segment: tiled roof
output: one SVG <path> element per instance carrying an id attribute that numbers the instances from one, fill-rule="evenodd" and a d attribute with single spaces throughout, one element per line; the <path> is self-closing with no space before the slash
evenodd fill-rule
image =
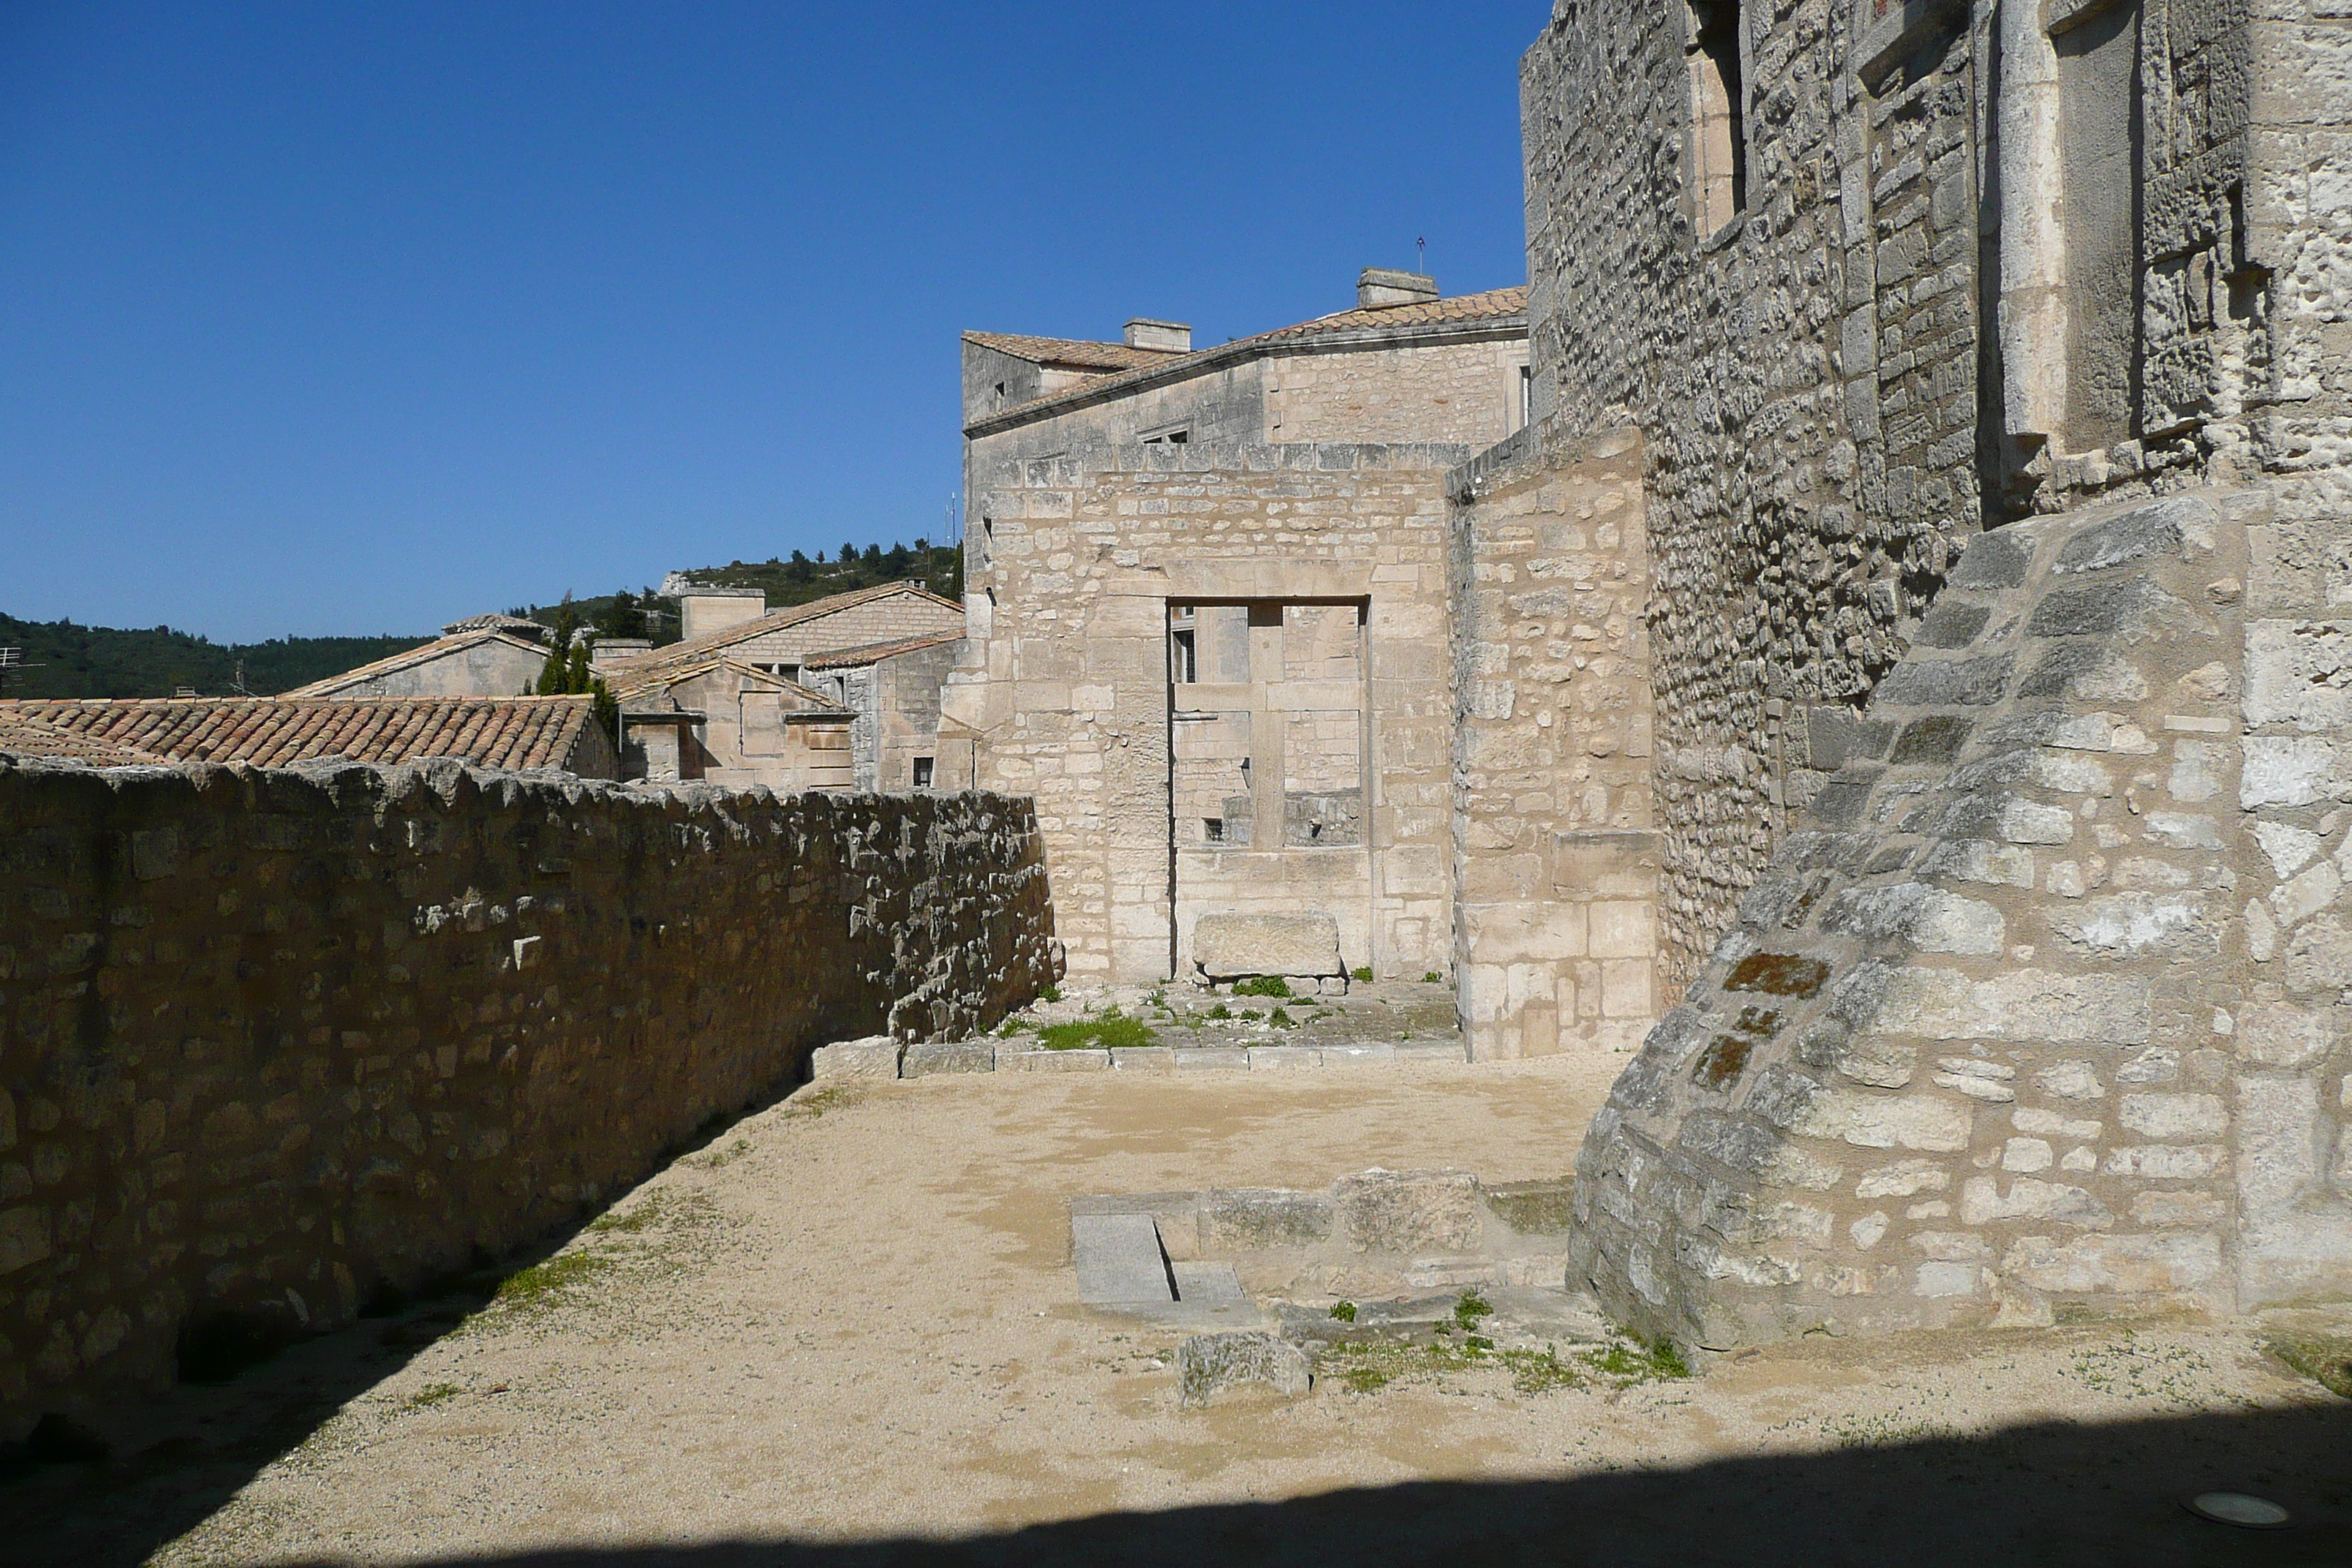
<path id="1" fill-rule="evenodd" d="M 793 680 L 728 658 L 722 652 L 647 674 L 632 668 L 625 682 L 617 686 L 614 694 L 627 714 L 656 713 L 679 706 L 668 694 L 674 687 L 716 668 L 727 668 L 744 678 L 799 700 L 800 708 L 846 717 L 854 716 L 827 697 Z"/>
<path id="2" fill-rule="evenodd" d="M 848 668 L 871 664 L 895 655 L 924 649 L 961 640 L 965 633 L 956 631 L 933 634 L 824 652 L 805 658 L 802 668 L 809 669 Z"/>
<path id="3" fill-rule="evenodd" d="M 444 626 L 441 629 L 446 636 L 480 630 L 495 630 L 510 632 L 529 637 L 542 637 L 551 628 L 545 625 L 526 618 L 500 613 L 490 613 L 465 618 Z"/>
<path id="4" fill-rule="evenodd" d="M 1187 354 L 1162 354 L 1145 363 L 1108 371 L 1082 384 L 993 413 L 979 423 L 990 424 L 1076 397 L 1092 397 L 1164 374 L 1170 366 L 1198 361 L 1205 366 L 1233 363 L 1274 346 L 1334 334 L 1416 327 L 1465 326 L 1486 321 L 1506 321 L 1525 312 L 1528 292 L 1525 285 L 1438 300 L 1352 309 Z"/>
<path id="5" fill-rule="evenodd" d="M 47 731 L 67 737 L 75 750 L 36 753 L 77 755 L 106 766 L 122 751 L 136 752 L 140 761 L 237 763 L 271 767 L 331 757 L 387 765 L 428 757 L 454 757 L 480 765 L 511 770 L 570 767 L 593 714 L 593 698 L 583 696 L 535 698 L 418 698 L 374 700 L 200 699 L 22 700 L 0 702 L 0 750 L 11 735 Z"/>
<path id="6" fill-rule="evenodd" d="M 0 705 L 0 754 L 79 761 L 102 767 L 155 764 L 169 760 L 137 749 L 50 725 L 24 713 L 12 710 L 16 704 Z"/>
<path id="7" fill-rule="evenodd" d="M 544 646 L 496 628 L 488 627 L 445 636 L 431 642 L 281 694 L 286 699 L 331 698 L 354 684 L 397 672 L 488 642 L 500 642 L 543 658 L 549 650 Z"/>
<path id="8" fill-rule="evenodd" d="M 1107 342 L 965 331 L 963 340 L 1032 363 L 1097 371 L 1118 371 L 1167 363 L 1185 356 L 1179 351 L 1131 347 L 1122 342 Z"/>
<path id="9" fill-rule="evenodd" d="M 675 679 L 671 668 L 693 664 L 748 640 L 893 595 L 908 594 L 961 614 L 961 607 L 912 583 L 902 582 L 833 595 L 772 612 L 768 615 L 656 650 L 653 654 L 619 666 L 611 679 L 625 680 L 633 688 L 656 679 Z"/>

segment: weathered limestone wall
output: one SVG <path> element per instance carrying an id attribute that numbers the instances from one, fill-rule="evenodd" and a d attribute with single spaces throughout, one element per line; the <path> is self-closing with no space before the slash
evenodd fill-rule
<path id="1" fill-rule="evenodd" d="M 404 1286 L 526 1241 L 635 1180 L 700 1124 L 789 1083 L 814 1045 L 887 1028 L 903 1038 L 962 1037 L 988 1025 L 1050 978 L 1051 920 L 1034 821 L 1026 802 L 997 798 L 660 794 L 434 763 L 389 771 L 78 770 L 0 764 L 0 1438 L 18 1437 L 44 1409 L 100 1417 L 112 1401 L 171 1377 L 175 1337 L 190 1322 L 227 1314 L 285 1333 L 347 1321 L 379 1283 Z"/>
<path id="2" fill-rule="evenodd" d="M 1650 589 L 1639 435 L 1628 429 L 1549 461 L 1531 461 L 1516 442 L 1456 472 L 1451 560 L 1454 715 L 1454 952 L 1460 1016 L 1474 1059 L 1512 1058 L 1575 1048 L 1633 1049 L 1659 1014 L 1657 916 L 1660 853 L 1653 827 L 1651 648 L 1645 614 Z"/>
<path id="3" fill-rule="evenodd" d="M 1485 342 L 1360 350 L 1351 353 L 1289 356 L 1271 362 L 1266 372 L 1265 440 L 1275 442 L 1320 441 L 1447 442 L 1483 447 L 1496 443 L 1526 423 L 1521 370 L 1528 362 L 1524 334 Z"/>
<path id="4" fill-rule="evenodd" d="M 1142 982 L 1170 977 L 1177 951 L 1171 784 L 1171 605 L 1338 604 L 1360 610 L 1362 671 L 1344 706 L 1370 712 L 1363 755 L 1368 795 L 1361 844 L 1339 855 L 1354 866 L 1339 893 L 1370 890 L 1360 924 L 1370 948 L 1348 952 L 1348 963 L 1413 976 L 1447 963 L 1450 892 L 1450 701 L 1446 689 L 1444 474 L 1471 455 L 1461 446 L 1207 445 L 1183 446 L 1124 446 L 1055 458 L 1008 459 L 973 444 L 968 565 L 972 618 L 964 663 L 942 691 L 943 723 L 976 745 L 982 785 L 1034 796 L 1071 974 L 1086 980 Z M 1329 891 L 1319 859 L 1297 894 Z M 1265 631 L 1289 633 L 1290 610 Z"/>
<path id="5" fill-rule="evenodd" d="M 2352 981 L 2352 931 L 2341 910 L 2352 718 L 2334 689 L 2352 653 L 2323 627 L 2245 616 L 2246 542 L 2269 515 L 2271 497 L 2251 489 L 2132 503 L 2014 525 L 1973 544 L 1902 663 L 1838 743 L 1843 758 L 1741 908 L 1739 922 L 1614 1090 L 1580 1158 L 1574 1278 L 1591 1279 L 1613 1309 L 1653 1330 L 1716 1347 L 1806 1332 L 2052 1321 L 2058 1312 L 2252 1306 L 2352 1289 L 2352 1140 L 2343 1136 L 2351 1057 L 2339 995 Z"/>

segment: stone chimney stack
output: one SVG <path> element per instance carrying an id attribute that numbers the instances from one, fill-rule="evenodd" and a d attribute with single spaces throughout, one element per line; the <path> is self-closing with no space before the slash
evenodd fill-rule
<path id="1" fill-rule="evenodd" d="M 1440 296 L 1435 279 L 1431 276 L 1397 270 L 1366 268 L 1360 274 L 1358 288 L 1359 308 L 1373 308 L 1436 300 Z"/>
<path id="2" fill-rule="evenodd" d="M 1187 353 L 1192 352 L 1191 327 L 1187 324 L 1137 318 L 1127 321 L 1125 329 L 1125 343 L 1132 348 Z"/>

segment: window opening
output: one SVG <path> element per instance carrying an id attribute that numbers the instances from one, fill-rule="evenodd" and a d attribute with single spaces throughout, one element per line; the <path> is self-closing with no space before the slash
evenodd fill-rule
<path id="1" fill-rule="evenodd" d="M 930 757 L 916 757 L 912 764 L 912 782 L 915 788 L 927 788 L 932 785 L 934 774 L 934 759 Z"/>
<path id="2" fill-rule="evenodd" d="M 1738 0 L 1691 0 L 1688 54 L 1693 83 L 1693 184 L 1696 226 L 1701 237 L 1709 237 L 1735 220 L 1747 205 L 1747 154 L 1744 132 L 1744 90 L 1741 68 L 1741 19 Z"/>
<path id="3" fill-rule="evenodd" d="M 1150 445 L 1160 444 L 1175 445 L 1189 444 L 1189 427 L 1175 428 L 1146 433 L 1140 437 L 1140 444 Z"/>
<path id="4" fill-rule="evenodd" d="M 1204 842 L 1222 843 L 1225 841 L 1225 823 L 1223 817 L 1205 817 L 1202 822 Z"/>
<path id="5" fill-rule="evenodd" d="M 1172 631 L 1171 636 L 1171 680 L 1177 684 L 1190 684 L 1197 681 L 1196 632 L 1189 629 Z"/>

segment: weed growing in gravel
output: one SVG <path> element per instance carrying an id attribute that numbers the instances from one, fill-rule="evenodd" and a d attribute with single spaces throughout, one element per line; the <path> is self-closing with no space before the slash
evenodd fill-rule
<path id="1" fill-rule="evenodd" d="M 1009 1039 L 1024 1031 L 1030 1026 L 1015 1019 L 1006 1019 L 995 1032 L 998 1038 Z"/>
<path id="2" fill-rule="evenodd" d="M 1357 982 L 1369 983 L 1374 981 L 1374 973 L 1370 966 L 1359 966 L 1350 972 L 1351 978 Z"/>
<path id="3" fill-rule="evenodd" d="M 1342 1300 L 1333 1305 L 1329 1310 L 1329 1316 L 1334 1320 L 1344 1322 L 1355 1322 L 1358 1314 L 1356 1306 L 1352 1302 Z"/>
<path id="4" fill-rule="evenodd" d="M 1491 1339 L 1466 1331 L 1492 1310 L 1473 1291 L 1457 1303 L 1454 1321 L 1433 1325 L 1440 1342 L 1424 1344 L 1405 1341 L 1340 1341 L 1327 1348 L 1318 1363 L 1352 1393 L 1372 1393 L 1396 1380 L 1496 1368 L 1508 1372 L 1517 1393 L 1530 1394 L 1579 1387 L 1597 1381 L 1617 1389 L 1690 1375 L 1687 1364 L 1670 1342 L 1650 1345 L 1626 1341 L 1563 1356 L 1553 1344 L 1541 1349 L 1498 1348 Z"/>
<path id="5" fill-rule="evenodd" d="M 556 1305 L 575 1287 L 586 1282 L 610 1267 L 613 1259 L 600 1253 L 583 1250 L 559 1254 L 509 1276 L 498 1288 L 492 1304 L 526 1310 L 535 1310 Z"/>
<path id="6" fill-rule="evenodd" d="M 425 1385 L 411 1395 L 405 1402 L 404 1407 L 410 1409 L 427 1408 L 455 1397 L 464 1392 L 460 1384 L 446 1382 L 436 1382 Z"/>
<path id="7" fill-rule="evenodd" d="M 1048 984 L 1037 993 L 1036 1000 L 1046 1003 L 1058 1003 L 1063 999 L 1063 994 L 1058 984 Z"/>
<path id="8" fill-rule="evenodd" d="M 1649 1382 L 1689 1378 L 1692 1371 L 1681 1352 L 1670 1341 L 1661 1340 L 1649 1343 L 1628 1340 L 1586 1354 L 1584 1359 L 1596 1370 L 1627 1386 Z"/>
<path id="9" fill-rule="evenodd" d="M 2070 1371 L 2091 1389 L 2125 1398 L 2155 1400 L 2186 1409 L 2204 1403 L 2196 1384 L 2200 1375 L 2212 1373 L 2212 1364 L 2202 1354 L 2186 1346 L 2152 1347 L 2142 1345 L 2132 1330 L 2126 1328 L 2114 1344 L 2075 1354 Z"/>
<path id="10" fill-rule="evenodd" d="M 1286 1008 L 1277 1006 L 1272 1010 L 1266 1020 L 1273 1028 L 1293 1028 L 1298 1026 Z"/>
<path id="11" fill-rule="evenodd" d="M 1843 1449 L 1873 1449 L 1906 1447 L 1926 1442 L 1954 1439 L 1963 1435 L 1958 1428 L 1944 1424 L 1920 1420 L 1903 1421 L 1888 1414 L 1867 1415 L 1843 1413 L 1822 1419 L 1821 1431 Z"/>
<path id="12" fill-rule="evenodd" d="M 1228 1005 L 1221 1002 L 1209 1008 L 1203 1016 L 1207 1019 L 1217 1021 L 1225 1021 L 1233 1019 L 1235 1016 Z"/>
<path id="13" fill-rule="evenodd" d="M 1475 1327 L 1479 1319 L 1492 1314 L 1494 1308 L 1473 1288 L 1465 1291 L 1457 1300 L 1453 1314 L 1456 1324 L 1465 1331 Z"/>
<path id="14" fill-rule="evenodd" d="M 1059 1051 L 1084 1048 L 1130 1048 L 1150 1047 L 1158 1043 L 1155 1033 L 1142 1019 L 1127 1017 L 1114 1006 L 1099 1015 L 1074 1022 L 1045 1026 L 1037 1034 L 1042 1048 Z"/>
<path id="15" fill-rule="evenodd" d="M 844 1109 L 856 1102 L 856 1094 L 845 1085 L 837 1082 L 810 1088 L 793 1096 L 786 1102 L 785 1114 L 820 1117 L 829 1110 Z M 747 1142 L 739 1139 L 732 1154 L 714 1154 L 705 1158 L 704 1163 L 712 1168 L 721 1166 L 751 1149 Z"/>
<path id="16" fill-rule="evenodd" d="M 1279 976 L 1255 976 L 1237 982 L 1234 987 L 1234 994 L 1289 999 L 1293 994 L 1286 980 Z"/>

